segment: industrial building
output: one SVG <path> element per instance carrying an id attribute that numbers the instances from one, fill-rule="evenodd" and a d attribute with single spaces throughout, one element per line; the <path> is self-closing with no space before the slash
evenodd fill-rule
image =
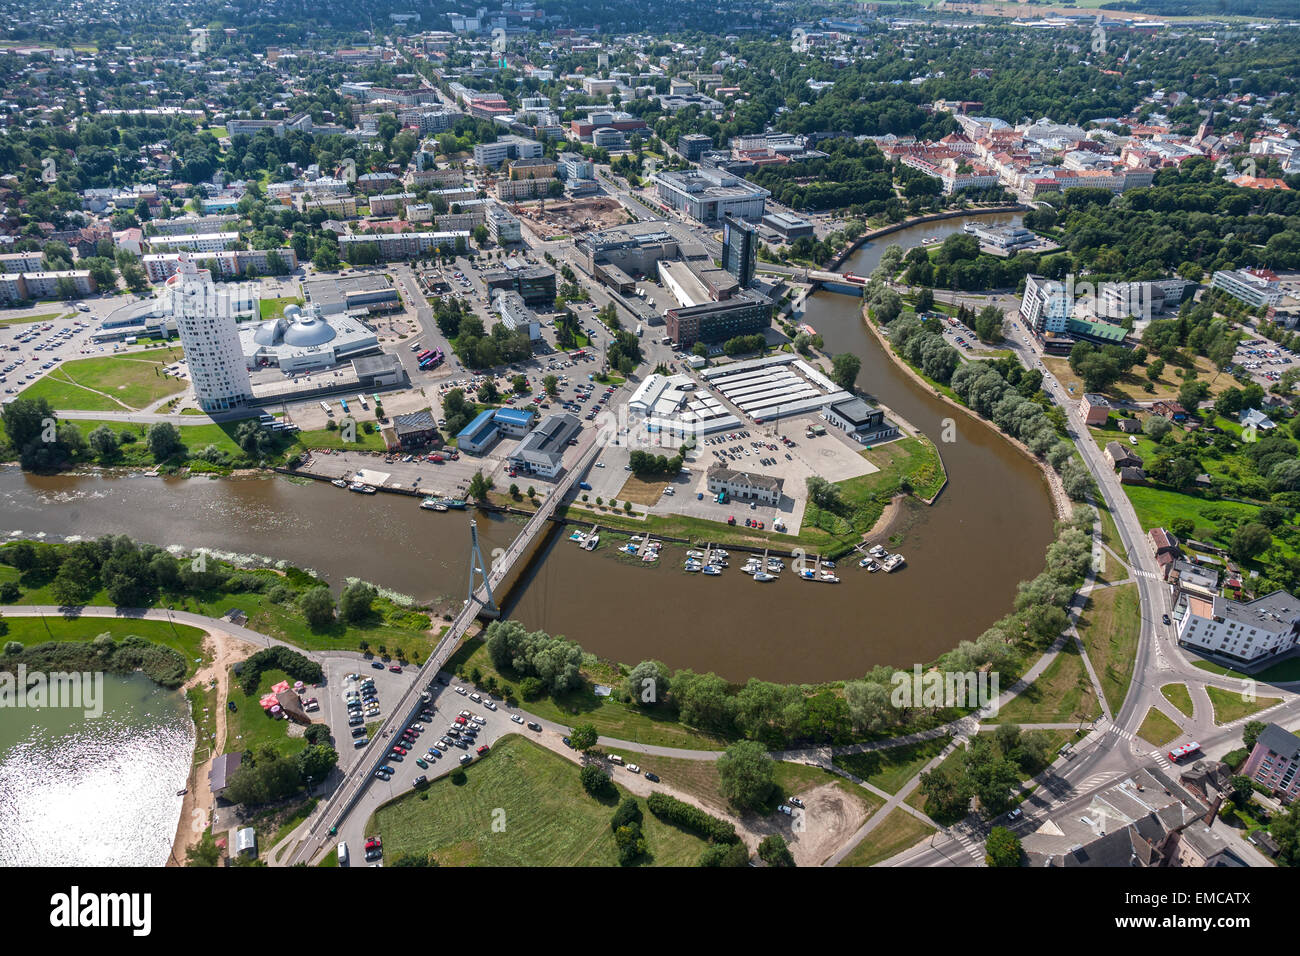
<path id="1" fill-rule="evenodd" d="M 852 401 L 854 397 L 797 355 L 785 353 L 774 356 L 733 363 L 703 370 L 699 373 L 709 388 L 717 392 L 757 424 L 812 412 L 821 412 Z M 842 415 L 840 420 L 851 424 L 850 415 Z M 856 417 L 857 411 L 846 406 L 846 410 Z"/>
<path id="2" fill-rule="evenodd" d="M 484 410 L 457 434 L 457 447 L 468 454 L 481 455 L 489 451 L 501 437 L 523 438 L 530 432 L 536 419 L 535 412 L 504 407 Z"/>
<path id="3" fill-rule="evenodd" d="M 317 307 L 323 316 L 343 315 L 362 316 L 392 311 L 401 308 L 400 296 L 389 278 L 379 273 L 370 273 L 338 278 L 327 277 L 302 281 L 302 288 L 308 304 Z"/>
<path id="4" fill-rule="evenodd" d="M 694 380 L 685 374 L 666 376 L 655 373 L 647 376 L 635 390 L 628 403 L 628 416 L 649 435 L 669 435 L 678 437 L 701 436 L 741 427 L 741 422 L 718 398 L 707 390 L 698 389 Z"/>
<path id="5" fill-rule="evenodd" d="M 527 474 L 549 479 L 557 477 L 563 467 L 563 454 L 569 440 L 577 436 L 581 429 L 581 423 L 575 415 L 568 413 L 560 413 L 548 416 L 526 434 L 508 458 L 509 463 Z"/>

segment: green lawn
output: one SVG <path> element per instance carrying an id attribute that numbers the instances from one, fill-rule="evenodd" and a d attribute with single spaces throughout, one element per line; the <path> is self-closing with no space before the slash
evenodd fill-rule
<path id="1" fill-rule="evenodd" d="M 838 865 L 845 867 L 869 867 L 895 856 L 936 832 L 933 828 L 901 808 L 896 808 L 865 837 Z"/>
<path id="2" fill-rule="evenodd" d="M 283 297 L 279 298 L 260 299 L 259 303 L 260 319 L 266 320 L 283 316 L 285 308 L 290 305 L 304 306 L 304 300 L 300 297 Z"/>
<path id="3" fill-rule="evenodd" d="M 18 617 L 6 614 L 4 621 L 7 629 L 0 641 L 16 641 L 25 645 L 34 645 L 48 642 L 91 641 L 100 634 L 109 633 L 116 642 L 130 635 L 143 637 L 154 643 L 170 647 L 180 652 L 186 658 L 187 676 L 192 675 L 197 668 L 196 659 L 209 660 L 201 649 L 206 633 L 195 627 L 163 621 L 113 618 L 84 617 L 68 618 L 63 616 L 47 614 L 43 617 Z"/>
<path id="4" fill-rule="evenodd" d="M 1179 737 L 1182 733 L 1181 728 L 1162 712 L 1153 707 L 1148 712 L 1137 733 L 1139 737 L 1158 748 L 1163 747 Z"/>
<path id="5" fill-rule="evenodd" d="M 835 757 L 834 764 L 888 793 L 896 793 L 931 760 L 936 757 L 951 740 L 950 735 L 890 749 Z"/>
<path id="6" fill-rule="evenodd" d="M 1290 658 L 1268 667 L 1256 674 L 1247 675 L 1241 671 L 1206 660 L 1194 660 L 1194 666 L 1212 673 L 1244 679 L 1248 677 L 1267 683 L 1300 681 L 1300 658 Z"/>
<path id="7" fill-rule="evenodd" d="M 380 808 L 367 826 L 367 834 L 380 833 L 387 862 L 403 854 L 432 855 L 442 866 L 616 866 L 617 854 L 609 822 L 616 804 L 599 802 L 582 791 L 577 765 L 515 734 L 500 740 L 487 755 L 467 768 L 460 786 L 447 776 L 433 782 L 424 794 L 411 791 Z M 647 865 L 688 866 L 695 863 L 706 844 L 692 835 L 656 819 L 640 800 L 644 816 L 643 827 L 648 846 Z M 394 786 L 406 788 L 415 770 L 395 777 Z M 619 799 L 627 793 L 619 788 Z"/>
<path id="8" fill-rule="evenodd" d="M 0 317 L 0 326 L 55 321 L 62 320 L 76 313 L 55 312 L 32 315 L 20 316 Z"/>
<path id="9" fill-rule="evenodd" d="M 1211 685 L 1206 685 L 1205 690 L 1214 708 L 1214 719 L 1216 724 L 1221 726 L 1271 707 L 1280 702 L 1280 698 L 1264 697 L 1257 697 L 1253 700 L 1246 700 L 1240 691 L 1227 690 Z"/>
<path id="10" fill-rule="evenodd" d="M 1141 621 L 1137 584 L 1126 584 L 1092 591 L 1079 621 L 1078 630 L 1111 709 L 1116 712 L 1122 704 L 1132 680 Z"/>
<path id="11" fill-rule="evenodd" d="M 1171 683 L 1161 687 L 1161 694 L 1182 713 L 1189 718 L 1193 716 L 1194 708 L 1189 689 L 1185 683 Z"/>
<path id="12" fill-rule="evenodd" d="M 182 350 L 176 347 L 136 353 L 73 360 L 63 363 L 20 393 L 20 397 L 36 399 L 45 397 L 56 410 L 116 411 L 141 409 L 158 400 L 184 390 L 185 381 L 161 373 L 163 366 L 172 364 L 182 357 Z"/>
<path id="13" fill-rule="evenodd" d="M 293 681 L 283 671 L 266 669 L 262 674 L 257 694 L 245 695 L 235 675 L 230 676 L 228 699 L 236 705 L 236 710 L 227 714 L 226 752 L 255 750 L 269 744 L 285 755 L 296 753 L 307 746 L 303 736 L 289 737 L 288 728 L 293 725 L 286 719 L 272 718 L 259 704 L 260 699 L 276 683 L 286 680 L 292 685 Z"/>
<path id="14" fill-rule="evenodd" d="M 1050 723 L 1075 721 L 1083 714 L 1088 720 L 1098 716 L 1098 708 L 1089 679 L 1075 644 L 1071 641 L 1066 643 L 1058 655 L 1036 681 L 999 710 L 997 717 L 985 723 Z"/>

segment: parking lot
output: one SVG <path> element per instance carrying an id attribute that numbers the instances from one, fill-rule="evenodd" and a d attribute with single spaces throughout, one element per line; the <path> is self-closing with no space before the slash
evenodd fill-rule
<path id="1" fill-rule="evenodd" d="M 1268 386 L 1279 380 L 1284 372 L 1295 366 L 1295 356 L 1290 350 L 1280 347 L 1270 340 L 1261 338 L 1248 338 L 1240 343 L 1234 355 L 1234 367 L 1244 369 L 1262 386 L 1267 390 Z"/>
<path id="2" fill-rule="evenodd" d="M 94 345 L 89 341 L 93 330 L 89 316 L 83 312 L 57 320 L 0 326 L 0 382 L 6 395 L 14 395 L 56 367 L 62 362 L 104 353 L 111 354 L 114 350 L 113 345 Z"/>

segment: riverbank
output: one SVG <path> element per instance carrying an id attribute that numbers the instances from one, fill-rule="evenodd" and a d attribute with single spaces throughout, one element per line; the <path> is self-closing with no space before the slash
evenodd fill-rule
<path id="1" fill-rule="evenodd" d="M 861 309 L 861 319 L 890 361 L 902 372 L 920 385 L 933 392 L 936 398 L 985 426 L 1002 438 L 1010 445 L 1035 464 L 1048 488 L 1057 517 L 1062 520 L 1068 519 L 1073 509 L 1073 504 L 1065 492 L 1060 478 L 1047 461 L 1034 454 L 1026 445 L 999 429 L 995 424 L 954 399 L 933 383 L 927 380 L 897 354 L 887 337 L 868 314 L 868 307 L 864 304 Z"/>
<path id="2" fill-rule="evenodd" d="M 848 257 L 859 250 L 861 246 L 877 239 L 905 229 L 928 223 L 963 217 L 1012 214 L 1031 211 L 1032 207 L 1021 204 L 1013 204 L 981 209 L 952 210 L 915 217 L 870 231 L 860 236 L 833 257 L 823 268 L 828 271 L 837 271 Z"/>

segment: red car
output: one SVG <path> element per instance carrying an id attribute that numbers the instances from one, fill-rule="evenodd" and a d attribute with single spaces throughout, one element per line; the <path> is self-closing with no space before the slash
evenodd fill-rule
<path id="1" fill-rule="evenodd" d="M 408 753 L 405 748 L 399 745 L 395 745 L 392 750 L 400 755 L 404 756 Z"/>
<path id="2" fill-rule="evenodd" d="M 388 669 L 394 673 L 402 673 L 402 669 L 401 665 L 397 664 L 392 664 Z"/>
<path id="3" fill-rule="evenodd" d="M 467 723 L 466 718 L 460 716 L 455 717 L 455 722 L 459 725 L 464 725 Z"/>
<path id="4" fill-rule="evenodd" d="M 480 746 L 476 749 L 476 753 L 481 756 L 488 752 L 489 748 L 488 745 L 485 744 Z"/>
<path id="5" fill-rule="evenodd" d="M 736 521 L 735 516 L 728 516 L 727 523 L 730 525 L 735 525 Z"/>

